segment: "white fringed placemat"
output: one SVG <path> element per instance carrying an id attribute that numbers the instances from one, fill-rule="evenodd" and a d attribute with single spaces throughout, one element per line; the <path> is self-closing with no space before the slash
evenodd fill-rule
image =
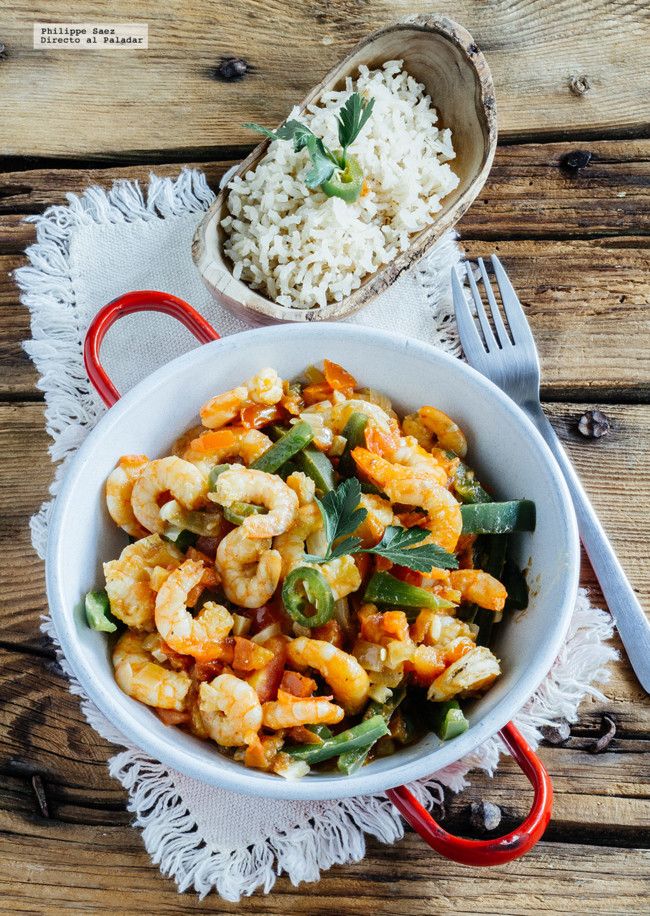
<path id="1" fill-rule="evenodd" d="M 40 375 L 39 387 L 45 393 L 47 429 L 53 440 L 49 454 L 58 466 L 52 492 L 55 496 L 64 465 L 105 410 L 86 378 L 82 358 L 82 343 L 86 328 L 100 307 L 120 294 L 133 289 L 151 288 L 170 292 L 190 302 L 224 335 L 246 329 L 243 323 L 221 308 L 206 291 L 191 260 L 190 243 L 197 223 L 214 198 L 201 173 L 186 169 L 175 180 L 152 177 L 144 192 L 136 182 L 119 181 L 108 191 L 95 187 L 31 219 L 36 225 L 38 241 L 27 250 L 30 265 L 15 272 L 24 304 L 31 312 L 32 339 L 24 344 Z M 365 855 L 365 834 L 390 844 L 403 836 L 403 822 L 384 795 L 315 803 L 264 801 L 205 786 L 152 760 L 125 740 L 86 697 L 61 656 L 61 663 L 91 725 L 105 738 L 124 749 L 109 761 L 109 770 L 129 791 L 128 805 L 154 863 L 184 891 L 193 888 L 201 897 L 213 890 L 232 902 L 259 889 L 269 893 L 278 874 L 285 873 L 293 883 L 318 880 L 321 871 L 334 864 L 358 861 Z M 580 702 L 587 694 L 603 698 L 593 683 L 608 680 L 607 664 L 616 654 L 606 642 L 613 632 L 609 615 L 591 606 L 585 592 L 580 590 L 566 643 L 548 676 L 514 721 L 532 746 L 539 744 L 539 728 L 561 717 L 574 722 Z M 449 288 L 450 267 L 463 255 L 451 232 L 440 241 L 428 258 L 350 321 L 407 334 L 459 355 Z M 159 316 L 140 315 L 124 320 L 112 330 L 103 349 L 104 361 L 119 390 L 125 391 L 163 363 L 196 345 L 182 327 Z M 494 737 L 465 759 L 409 787 L 427 807 L 442 800 L 444 787 L 461 792 L 472 768 L 493 773 L 504 748 Z M 50 502 L 32 520 L 33 545 L 41 557 L 45 555 Z M 43 627 L 57 643 L 50 620 Z"/>

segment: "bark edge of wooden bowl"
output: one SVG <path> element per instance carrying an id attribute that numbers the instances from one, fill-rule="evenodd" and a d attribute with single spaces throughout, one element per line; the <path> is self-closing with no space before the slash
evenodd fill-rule
<path id="1" fill-rule="evenodd" d="M 415 235 L 409 248 L 363 281 L 360 287 L 342 301 L 308 309 L 295 309 L 278 305 L 233 277 L 231 264 L 223 252 L 224 232 L 220 225 L 227 212 L 226 202 L 227 188 L 222 189 L 198 226 L 192 244 L 192 256 L 206 286 L 217 301 L 248 323 L 264 325 L 286 321 L 341 320 L 362 308 L 391 285 L 403 271 L 422 258 L 435 242 L 462 217 L 483 187 L 491 166 L 497 143 L 497 119 L 493 84 L 488 64 L 470 34 L 462 26 L 443 16 L 425 14 L 408 16 L 368 36 L 311 91 L 299 106 L 301 111 L 320 96 L 322 91 L 339 85 L 362 64 L 374 67 L 392 59 L 403 59 L 405 68 L 425 86 L 439 115 L 440 126 L 451 128 L 456 156 L 452 164 L 460 179 L 459 186 L 445 198 L 435 222 Z M 265 153 L 270 141 L 265 139 L 242 162 L 236 172 L 239 176 L 254 167 Z"/>

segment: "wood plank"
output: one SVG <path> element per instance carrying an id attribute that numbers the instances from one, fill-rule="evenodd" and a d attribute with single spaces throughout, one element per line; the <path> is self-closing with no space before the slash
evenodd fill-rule
<path id="1" fill-rule="evenodd" d="M 647 307 L 648 291 L 647 268 L 649 242 L 647 238 L 625 237 L 570 241 L 518 240 L 502 242 L 463 240 L 469 257 L 486 256 L 496 251 L 502 259 L 520 296 L 537 342 L 542 366 L 542 389 L 544 399 L 645 400 L 650 392 L 650 311 Z M 22 263 L 18 255 L 0 255 L 0 350 L 8 370 L 0 381 L 0 395 L 33 396 L 35 374 L 19 344 L 29 336 L 27 311 L 20 305 L 14 281 L 6 272 Z"/>
<path id="2" fill-rule="evenodd" d="M 31 156 L 128 156 L 145 151 L 208 149 L 250 143 L 250 135 L 241 125 L 250 120 L 278 124 L 315 83 L 365 35 L 407 13 L 431 11 L 428 0 L 384 0 L 360 5 L 344 0 L 332 0 L 323 8 L 309 4 L 288 6 L 279 0 L 230 0 L 216 8 L 207 0 L 176 6 L 172 16 L 152 0 L 143 0 L 138 7 L 138 21 L 149 22 L 149 50 L 85 51 L 32 50 L 32 21 L 75 22 L 76 8 L 67 0 L 41 0 L 32 4 L 14 3 L 2 26 L 7 55 L 0 68 L 0 99 L 4 101 L 5 154 Z M 463 22 L 485 52 L 494 75 L 501 133 L 507 139 L 562 134 L 611 136 L 643 129 L 650 120 L 650 102 L 644 89 L 644 76 L 650 64 L 643 4 L 626 0 L 594 0 L 589 4 L 555 3 L 551 17 L 546 0 L 516 0 L 512 3 L 482 4 L 472 0 L 440 0 L 435 10 Z M 251 69 L 241 81 L 226 83 L 215 80 L 215 66 L 227 55 L 244 56 Z M 114 22 L 133 20 L 133 5 L 125 0 L 115 0 L 110 9 Z M 85 5 L 84 16 L 102 21 L 104 6 L 96 0 Z M 585 76 L 592 88 L 581 97 L 571 90 L 571 80 Z"/>
<path id="3" fill-rule="evenodd" d="M 293 887 L 287 878 L 279 878 L 270 895 L 257 894 L 234 905 L 214 896 L 201 903 L 191 891 L 179 899 L 175 885 L 152 866 L 135 830 L 122 826 L 94 828 L 58 824 L 13 814 L 0 815 L 0 827 L 4 835 L 0 841 L 0 913 L 36 912 L 46 914 L 81 912 L 114 913 L 118 894 L 120 914 L 138 914 L 149 910 L 154 899 L 156 913 L 169 914 L 206 911 L 206 906 L 221 914 L 242 914 L 330 916 L 332 912 L 350 914 L 376 913 L 380 916 L 432 916 L 443 913 L 469 914 L 473 916 L 541 913 L 638 914 L 646 912 L 648 851 L 542 842 L 524 858 L 504 867 L 471 870 L 436 856 L 411 832 L 391 848 L 370 839 L 363 862 L 325 871 L 319 884 Z"/>
<path id="4" fill-rule="evenodd" d="M 650 139 L 577 143 L 534 143 L 499 146 L 488 182 L 479 197 L 462 220 L 461 231 L 466 238 L 570 238 L 600 235 L 638 235 L 650 229 Z M 33 227 L 20 223 L 20 215 L 38 213 L 51 204 L 65 204 L 67 192 L 78 193 L 95 184 L 109 187 L 115 179 L 139 180 L 145 187 L 151 170 L 161 176 L 176 176 L 184 165 L 202 170 L 212 188 L 216 190 L 221 174 L 234 163 L 230 161 L 160 163 L 153 166 L 131 165 L 119 168 L 46 168 L 0 173 L 0 252 L 9 253 L 22 250 L 33 238 Z M 583 168 L 567 168 L 567 159 L 577 149 L 591 157 Z"/>
<path id="5" fill-rule="evenodd" d="M 650 515 L 648 511 L 650 488 L 650 457 L 646 444 L 650 435 L 650 406 L 635 405 L 609 406 L 605 408 L 613 426 L 611 434 L 600 440 L 586 440 L 575 431 L 577 421 L 589 404 L 548 405 L 549 413 L 577 468 L 639 596 L 646 607 L 650 606 Z M 0 569 L 0 593 L 5 597 L 7 609 L 0 619 L 0 643 L 41 649 L 42 644 L 37 631 L 38 617 L 46 611 L 41 565 L 29 546 L 28 520 L 46 496 L 53 471 L 46 451 L 49 440 L 43 429 L 42 405 L 37 403 L 0 404 L 0 441 L 6 485 L 0 493 L 0 512 L 5 521 L 0 536 L 3 553 L 7 560 Z M 633 475 L 636 498 L 631 502 L 629 496 L 629 477 Z"/>

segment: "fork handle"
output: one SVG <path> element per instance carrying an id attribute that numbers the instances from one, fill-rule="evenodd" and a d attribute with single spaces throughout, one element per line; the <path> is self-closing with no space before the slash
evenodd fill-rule
<path id="1" fill-rule="evenodd" d="M 631 665 L 644 689 L 650 693 L 650 624 L 626 576 L 624 571 L 576 473 L 552 426 L 540 407 L 526 405 L 526 410 L 552 451 L 564 476 L 573 500 L 581 539 L 617 628 Z"/>

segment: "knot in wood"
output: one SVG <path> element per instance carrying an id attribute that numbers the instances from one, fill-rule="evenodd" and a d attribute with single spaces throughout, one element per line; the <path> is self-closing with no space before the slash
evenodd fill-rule
<path id="1" fill-rule="evenodd" d="M 592 158 L 592 153 L 585 150 L 575 150 L 565 154 L 560 161 L 561 167 L 568 172 L 575 173 L 588 166 Z"/>
<path id="2" fill-rule="evenodd" d="M 591 84 L 587 75 L 582 75 L 580 76 L 572 76 L 569 82 L 569 88 L 572 93 L 573 94 L 578 97 L 583 97 L 591 88 Z"/>

